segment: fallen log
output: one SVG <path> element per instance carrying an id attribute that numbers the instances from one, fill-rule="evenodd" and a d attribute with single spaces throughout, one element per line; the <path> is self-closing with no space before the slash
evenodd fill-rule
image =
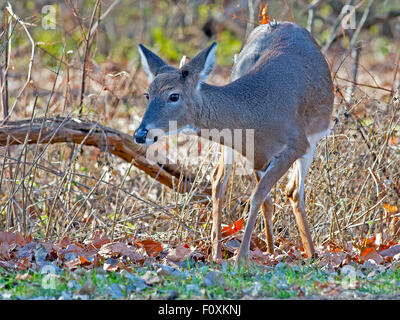
<path id="1" fill-rule="evenodd" d="M 146 148 L 135 143 L 132 136 L 114 129 L 106 127 L 94 122 L 86 120 L 60 117 L 47 119 L 39 118 L 32 120 L 11 121 L 0 127 L 0 146 L 7 146 L 7 139 L 9 145 L 14 145 L 23 144 L 28 133 L 27 144 L 46 143 L 50 144 L 71 142 L 77 144 L 81 143 L 99 148 L 102 152 L 109 152 L 130 163 L 164 185 L 181 193 L 187 192 L 191 189 L 194 182 L 193 175 L 185 171 L 177 165 L 168 163 L 163 165 L 151 162 L 146 159 Z M 209 195 L 212 193 L 208 186 L 199 191 L 203 194 Z"/>

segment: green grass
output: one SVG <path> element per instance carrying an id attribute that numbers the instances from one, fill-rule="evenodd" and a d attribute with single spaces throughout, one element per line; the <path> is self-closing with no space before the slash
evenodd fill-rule
<path id="1" fill-rule="evenodd" d="M 130 272 L 125 271 L 117 272 L 107 272 L 101 269 L 90 270 L 80 269 L 73 271 L 64 270 L 52 279 L 48 276 L 37 272 L 29 271 L 30 279 L 20 280 L 22 272 L 10 272 L 0 268 L 0 299 L 57 299 L 61 298 L 66 299 L 244 299 L 268 299 L 319 298 L 342 299 L 392 297 L 400 297 L 400 270 L 384 271 L 371 277 L 367 276 L 370 271 L 361 272 L 353 277 L 337 272 L 329 273 L 311 265 L 301 266 L 289 266 L 281 264 L 274 268 L 264 268 L 253 266 L 235 269 L 227 263 L 221 266 L 215 265 L 204 265 L 197 267 L 180 269 L 178 276 L 170 275 L 159 275 L 159 282 L 151 285 L 146 285 L 141 278 L 149 271 L 152 275 L 158 274 L 153 266 L 136 267 Z M 206 282 L 207 275 L 213 271 L 217 276 L 215 281 Z"/>

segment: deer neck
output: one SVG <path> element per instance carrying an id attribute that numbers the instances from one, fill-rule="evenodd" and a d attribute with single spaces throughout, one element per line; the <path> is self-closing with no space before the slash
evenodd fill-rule
<path id="1" fill-rule="evenodd" d="M 201 129 L 216 129 L 220 130 L 225 129 L 233 129 L 237 127 L 237 119 L 240 114 L 238 114 L 240 101 L 238 101 L 231 84 L 224 86 L 215 86 L 203 83 L 200 89 L 200 96 L 199 103 L 197 107 L 199 111 L 195 126 Z"/>
<path id="2" fill-rule="evenodd" d="M 199 103 L 197 107 L 197 118 L 194 125 L 199 129 L 198 133 L 202 137 L 225 145 L 234 149 L 243 154 L 247 150 L 245 145 L 251 138 L 254 144 L 254 134 L 256 130 L 257 124 L 254 120 L 254 109 L 248 107 L 247 96 L 243 84 L 236 81 L 224 86 L 216 86 L 205 84 L 201 84 Z"/>

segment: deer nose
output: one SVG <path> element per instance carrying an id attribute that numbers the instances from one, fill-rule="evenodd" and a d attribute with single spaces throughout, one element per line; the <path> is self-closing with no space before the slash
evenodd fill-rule
<path id="1" fill-rule="evenodd" d="M 146 142 L 146 138 L 148 131 L 148 130 L 143 128 L 139 128 L 135 131 L 134 135 L 134 139 L 136 143 L 140 144 L 144 144 Z"/>

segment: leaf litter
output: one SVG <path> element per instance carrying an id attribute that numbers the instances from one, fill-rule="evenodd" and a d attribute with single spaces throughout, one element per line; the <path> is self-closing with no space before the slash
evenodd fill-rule
<path id="1" fill-rule="evenodd" d="M 111 286 L 108 290 L 112 297 L 119 299 L 125 297 L 124 290 L 137 292 L 164 282 L 165 277 L 184 279 L 191 277 L 191 268 L 195 266 L 209 266 L 213 264 L 210 253 L 210 244 L 199 242 L 195 245 L 161 243 L 152 239 L 139 239 L 128 237 L 112 241 L 100 232 L 93 233 L 92 237 L 80 242 L 66 237 L 54 242 L 34 239 L 30 236 L 25 237 L 17 232 L 0 232 L 0 267 L 11 272 L 18 272 L 16 280 L 27 281 L 32 280 L 32 275 L 23 271 L 39 272 L 44 265 L 51 265 L 61 270 L 64 269 L 74 273 L 80 270 L 102 269 L 106 272 L 124 272 L 129 282 L 126 289 L 116 285 Z M 311 264 L 329 274 L 330 279 L 350 279 L 348 284 L 335 281 L 322 282 L 315 280 L 314 287 L 324 296 L 336 296 L 344 290 L 362 286 L 362 281 L 371 281 L 386 270 L 397 270 L 400 265 L 400 243 L 393 241 L 384 241 L 380 234 L 357 242 L 351 241 L 339 244 L 332 241 L 327 241 L 316 248 L 316 255 Z M 301 245 L 278 236 L 275 241 L 275 250 L 273 254 L 265 252 L 265 241 L 253 236 L 249 258 L 251 262 L 267 271 L 273 271 L 278 278 L 282 268 L 286 267 L 296 268 L 309 262 Z M 208 269 L 202 282 L 189 287 L 188 292 L 199 293 L 198 286 L 227 286 L 223 273 L 226 263 L 234 262 L 241 240 L 238 232 L 243 226 L 240 221 L 225 228 L 225 237 L 223 241 L 223 250 L 226 261 L 222 261 L 221 270 L 218 270 L 218 265 Z M 280 278 L 278 288 L 292 291 L 300 298 L 307 295 L 305 289 L 296 285 L 288 286 L 286 282 Z M 258 279 L 249 290 L 243 289 L 247 298 L 251 297 L 256 298 L 260 293 L 260 285 Z M 95 289 L 92 282 L 76 291 L 84 298 Z M 140 277 L 132 273 L 134 267 L 152 267 Z"/>

